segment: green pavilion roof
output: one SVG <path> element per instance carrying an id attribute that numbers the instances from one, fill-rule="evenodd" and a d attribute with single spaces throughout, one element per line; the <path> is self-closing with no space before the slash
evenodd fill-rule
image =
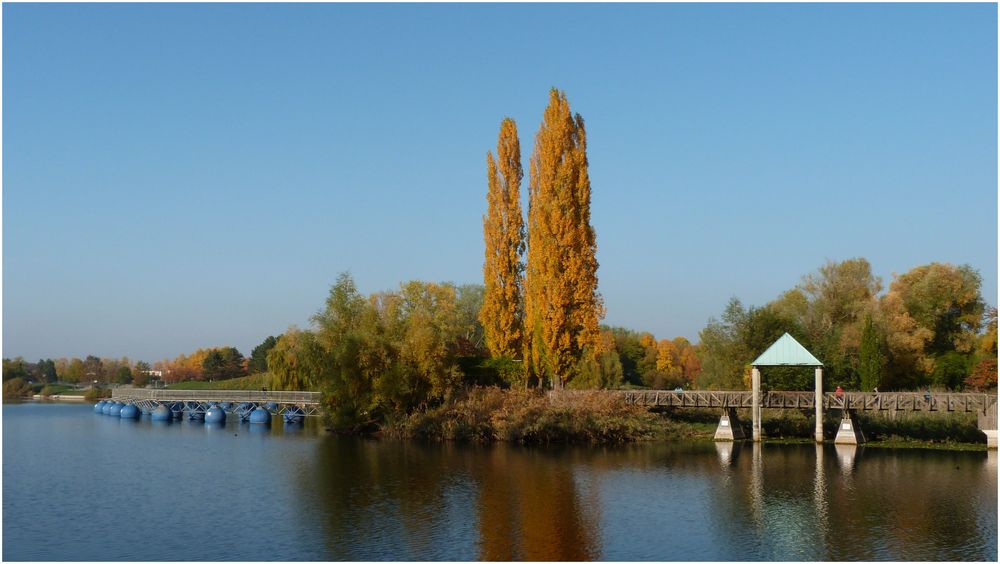
<path id="1" fill-rule="evenodd" d="M 752 363 L 753 366 L 774 366 L 789 365 L 812 366 L 824 366 L 821 362 L 791 336 L 786 332 Z"/>

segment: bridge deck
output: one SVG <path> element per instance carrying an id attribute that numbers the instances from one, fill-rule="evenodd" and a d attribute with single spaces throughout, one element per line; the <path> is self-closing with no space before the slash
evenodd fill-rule
<path id="1" fill-rule="evenodd" d="M 148 400 L 158 402 L 189 401 L 204 402 L 250 402 L 261 403 L 274 402 L 280 404 L 292 404 L 302 407 L 319 407 L 321 394 L 317 392 L 285 391 L 220 390 L 179 390 L 135 388 L 117 388 L 112 391 L 112 399 L 118 400 L 137 401 Z"/>
<path id="2" fill-rule="evenodd" d="M 844 409 L 860 411 L 935 411 L 987 413 L 997 405 L 997 395 L 982 393 L 931 393 L 929 401 L 923 392 L 846 392 L 841 395 L 830 393 L 823 393 L 823 409 Z M 653 407 L 751 408 L 752 404 L 752 391 L 689 391 L 679 392 L 663 390 L 625 390 L 609 392 L 621 395 L 627 404 Z M 761 394 L 762 408 L 801 409 L 813 409 L 815 405 L 815 392 L 772 391 Z"/>

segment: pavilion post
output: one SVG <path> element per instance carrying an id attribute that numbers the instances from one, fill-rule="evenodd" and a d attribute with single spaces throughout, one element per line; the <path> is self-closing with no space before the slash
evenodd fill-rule
<path id="1" fill-rule="evenodd" d="M 823 443 L 823 397 L 822 368 L 818 366 L 815 370 L 815 439 L 817 443 Z"/>
<path id="2" fill-rule="evenodd" d="M 752 367 L 752 439 L 755 443 L 761 441 L 761 417 L 760 394 L 760 370 L 756 367 Z"/>

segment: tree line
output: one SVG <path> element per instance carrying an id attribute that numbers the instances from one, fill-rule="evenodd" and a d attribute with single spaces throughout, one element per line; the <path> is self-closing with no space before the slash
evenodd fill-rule
<path id="1" fill-rule="evenodd" d="M 309 329 L 291 328 L 279 337 L 269 336 L 245 358 L 235 347 L 205 348 L 152 364 L 100 358 L 43 360 L 33 364 L 4 358 L 3 379 L 18 377 L 39 381 L 87 382 L 91 380 L 146 385 L 150 371 L 161 370 L 165 382 L 228 379 L 267 371 L 275 388 L 322 390 L 334 428 L 363 430 L 387 419 L 443 403 L 462 389 L 478 385 L 555 388 L 747 389 L 751 362 L 786 331 L 823 361 L 827 385 L 850 389 L 995 388 L 997 380 L 997 313 L 981 297 L 981 277 L 972 267 L 935 263 L 919 266 L 892 279 L 886 292 L 864 257 L 826 264 L 769 303 L 756 308 L 731 298 L 719 319 L 711 318 L 694 345 L 685 338 L 657 339 L 652 333 L 599 324 L 605 308 L 597 287 L 596 233 L 590 223 L 590 188 L 584 119 L 571 111 L 565 93 L 552 88 L 529 160 L 528 213 L 522 213 L 520 189 L 523 175 L 517 125 L 511 117 L 502 120 L 495 150 L 486 154 L 486 213 L 483 217 L 484 252 L 483 285 L 408 281 L 391 290 L 362 295 L 349 273 L 340 274 Z M 766 369 L 765 385 L 777 389 L 808 389 L 812 384 L 812 371 L 786 367 Z"/>
<path id="2" fill-rule="evenodd" d="M 862 257 L 836 262 L 830 261 L 802 279 L 801 283 L 761 307 L 748 307 L 735 297 L 728 303 L 720 319 L 711 319 L 700 335 L 699 355 L 702 369 L 694 384 L 701 388 L 745 389 L 749 383 L 750 363 L 786 331 L 824 363 L 824 378 L 828 385 L 857 390 L 910 390 L 931 386 L 949 390 L 996 388 L 997 379 L 997 309 L 987 306 L 981 295 L 981 277 L 971 266 L 934 263 L 918 266 L 894 278 L 884 294 L 882 280 L 873 274 L 869 262 Z M 809 389 L 812 384 L 811 370 L 790 367 L 766 368 L 765 383 L 775 389 Z"/>
<path id="3" fill-rule="evenodd" d="M 3 359 L 3 381 L 18 378 L 24 381 L 45 384 L 61 383 L 66 384 L 129 384 L 140 387 L 146 386 L 158 373 L 163 382 L 170 383 L 191 380 L 224 380 L 267 371 L 266 354 L 278 342 L 276 337 L 270 336 L 254 349 L 249 358 L 245 358 L 236 348 L 232 346 L 200 348 L 188 355 L 181 354 L 174 358 L 150 363 L 143 361 L 133 361 L 126 357 L 118 358 L 105 358 L 89 355 L 83 359 L 75 358 L 41 359 L 34 363 L 26 361 L 21 357 Z"/>

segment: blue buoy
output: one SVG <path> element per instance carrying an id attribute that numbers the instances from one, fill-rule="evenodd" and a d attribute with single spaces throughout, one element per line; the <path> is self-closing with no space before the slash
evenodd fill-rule
<path id="1" fill-rule="evenodd" d="M 126 406 L 122 403 L 114 402 L 110 409 L 107 413 L 112 416 L 120 416 L 121 409 Z"/>
<path id="2" fill-rule="evenodd" d="M 111 401 L 107 401 L 102 408 L 102 409 L 101 413 L 105 415 L 109 415 L 110 413 L 111 408 L 115 402 Z"/>
<path id="3" fill-rule="evenodd" d="M 103 409 L 106 403 L 107 402 L 103 400 L 95 404 L 93 409 L 95 413 L 99 414 L 103 414 Z"/>
<path id="4" fill-rule="evenodd" d="M 160 404 L 151 414 L 151 419 L 154 421 L 169 421 L 173 419 L 173 414 L 168 406 L 164 404 Z"/>
<path id="5" fill-rule="evenodd" d="M 225 411 L 221 409 L 218 405 L 214 405 L 208 409 L 204 416 L 205 422 L 208 423 L 225 423 L 226 415 Z"/>
<path id="6" fill-rule="evenodd" d="M 277 411 L 279 406 L 276 402 L 269 402 L 265 404 L 266 409 L 272 412 L 273 412 Z"/>
<path id="7" fill-rule="evenodd" d="M 259 407 L 250 412 L 249 421 L 252 424 L 260 424 L 269 425 L 271 422 L 271 416 L 270 412 L 263 408 Z"/>
<path id="8" fill-rule="evenodd" d="M 294 423 L 296 424 L 304 422 L 304 413 L 302 409 L 298 406 L 294 406 L 286 410 L 284 414 L 284 419 L 286 423 Z"/>
<path id="9" fill-rule="evenodd" d="M 119 410 L 119 414 L 121 418 L 126 419 L 135 419 L 140 418 L 140 413 L 139 409 L 136 405 L 132 404 L 126 404 Z"/>

